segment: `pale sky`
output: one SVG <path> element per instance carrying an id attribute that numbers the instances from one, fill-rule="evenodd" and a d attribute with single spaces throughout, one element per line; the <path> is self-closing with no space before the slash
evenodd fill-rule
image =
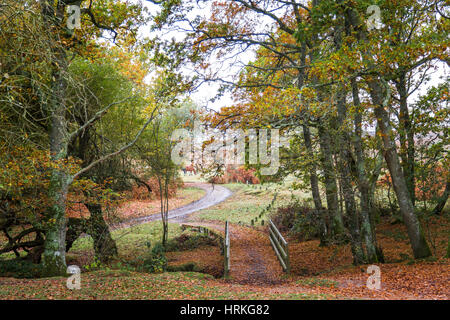
<path id="1" fill-rule="evenodd" d="M 253 49 L 234 56 L 236 52 L 230 53 L 230 57 L 235 56 L 225 61 L 212 57 L 209 62 L 220 75 L 228 81 L 233 81 L 238 74 L 243 65 L 253 60 L 255 56 Z M 203 107 L 206 106 L 217 111 L 222 107 L 232 105 L 234 102 L 230 93 L 226 91 L 223 96 L 214 102 L 208 101 L 215 97 L 219 88 L 219 83 L 209 83 L 203 85 L 195 92 L 189 96 L 198 104 Z M 432 86 L 444 82 L 443 78 L 449 75 L 449 67 L 444 63 L 437 63 L 437 70 L 430 73 L 431 81 L 425 84 L 422 84 L 421 88 L 412 94 L 408 101 L 410 104 L 417 100 L 418 95 L 426 93 L 427 89 Z M 210 12 L 209 5 L 195 10 L 191 11 L 191 19 L 197 15 L 209 17 Z M 180 41 L 185 36 L 185 32 L 171 32 L 164 35 L 164 38 L 169 39 L 174 38 Z M 159 10 L 158 7 L 144 0 L 144 5 L 148 8 L 150 13 L 154 14 Z M 152 36 L 148 29 L 141 29 L 141 36 Z M 271 20 L 268 18 L 261 20 L 261 24 L 267 28 Z M 188 74 L 194 72 L 187 67 L 182 71 Z"/>

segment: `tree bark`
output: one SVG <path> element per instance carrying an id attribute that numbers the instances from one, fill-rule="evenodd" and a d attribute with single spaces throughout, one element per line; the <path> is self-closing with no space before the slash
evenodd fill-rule
<path id="1" fill-rule="evenodd" d="M 362 222 L 361 227 L 362 234 L 364 238 L 366 248 L 367 260 L 368 263 L 374 263 L 384 261 L 382 250 L 377 244 L 375 228 L 370 218 L 371 206 L 371 202 L 369 192 L 369 183 L 366 172 L 363 143 L 362 142 L 362 116 L 360 107 L 359 91 L 356 79 L 351 79 L 353 103 L 356 108 L 355 121 L 354 119 L 355 132 L 353 141 L 355 150 L 358 187 L 361 195 L 360 203 L 361 211 L 361 218 Z"/>
<path id="2" fill-rule="evenodd" d="M 327 210 L 323 207 L 319 189 L 319 181 L 317 175 L 317 170 L 316 165 L 313 160 L 311 166 L 309 176 L 311 189 L 316 211 L 320 222 L 320 245 L 325 247 L 328 243 L 328 228 L 327 224 L 328 218 Z M 305 146 L 310 157 L 313 157 L 313 153 L 311 137 L 311 133 L 309 128 L 305 123 L 302 126 L 304 136 Z"/>
<path id="3" fill-rule="evenodd" d="M 442 195 L 438 200 L 438 202 L 434 209 L 433 208 L 432 214 L 439 215 L 440 215 L 442 211 L 444 208 L 449 196 L 450 192 L 450 180 L 447 180 L 446 187 Z"/>
<path id="4" fill-rule="evenodd" d="M 342 188 L 346 214 L 349 219 L 349 229 L 351 236 L 351 246 L 353 257 L 353 263 L 356 265 L 362 264 L 366 262 L 366 255 L 362 243 L 360 228 L 360 221 L 356 207 L 354 192 L 351 182 L 351 172 L 350 167 L 352 160 L 350 149 L 350 137 L 344 126 L 344 122 L 347 116 L 347 110 L 345 98 L 346 94 L 343 85 L 339 85 L 338 92 L 337 106 L 338 118 L 337 116 L 338 123 L 337 138 L 339 147 L 338 158 L 338 164 L 340 176 L 340 180 Z M 370 221 L 368 221 L 369 225 L 370 228 Z"/>
<path id="5" fill-rule="evenodd" d="M 382 136 L 384 156 L 390 172 L 400 208 L 408 233 L 415 258 L 423 258 L 431 255 L 431 251 L 427 243 L 417 217 L 414 212 L 414 208 L 404 175 L 400 163 L 388 114 L 385 109 L 390 101 L 390 88 L 383 78 L 380 76 L 371 75 L 365 79 L 369 87 L 369 92 L 372 102 L 380 131 Z M 355 30 L 358 40 L 367 44 L 367 35 L 365 29 L 362 28 L 362 24 L 357 12 L 348 5 L 345 12 L 347 21 Z M 367 62 L 370 67 L 374 66 L 371 53 L 367 50 L 363 52 L 363 59 Z"/>
<path id="6" fill-rule="evenodd" d="M 415 258 L 423 258 L 431 256 L 431 251 L 427 243 L 419 221 L 414 211 L 414 207 L 411 198 L 398 156 L 388 115 L 385 109 L 385 104 L 382 100 L 389 99 L 389 95 L 383 92 L 380 82 L 372 80 L 368 83 L 373 104 L 375 105 L 375 112 L 382 136 L 384 151 L 384 156 L 387 163 L 402 216 L 408 231 L 409 237 Z"/>
<path id="7" fill-rule="evenodd" d="M 85 204 L 89 211 L 91 216 L 88 221 L 88 233 L 93 237 L 95 255 L 102 263 L 106 263 L 110 261 L 114 256 L 117 256 L 118 252 L 115 241 L 113 240 L 108 226 L 105 221 L 103 217 L 102 207 L 100 204 L 92 203 Z"/>
<path id="8" fill-rule="evenodd" d="M 330 136 L 326 129 L 321 125 L 319 125 L 319 135 L 321 154 L 321 159 L 325 180 L 326 197 L 328 210 L 330 217 L 330 232 L 332 237 L 336 238 L 344 234 L 344 225 L 338 202 L 338 190 L 333 163 Z"/>
<path id="9" fill-rule="evenodd" d="M 415 167 L 415 145 L 413 128 L 409 114 L 407 101 L 408 95 L 406 84 L 406 77 L 405 73 L 401 73 L 397 82 L 396 83 L 396 87 L 399 94 L 400 105 L 399 120 L 400 155 L 401 159 L 401 163 L 405 177 L 409 193 L 410 193 L 412 203 L 415 205 L 415 179 L 414 175 Z"/>
<path id="10" fill-rule="evenodd" d="M 446 258 L 450 258 L 450 238 L 449 236 L 447 250 L 446 254 Z"/>

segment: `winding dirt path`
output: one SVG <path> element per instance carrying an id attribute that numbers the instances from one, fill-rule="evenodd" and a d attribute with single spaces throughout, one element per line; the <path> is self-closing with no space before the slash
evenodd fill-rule
<path id="1" fill-rule="evenodd" d="M 187 216 L 195 212 L 215 205 L 227 199 L 233 193 L 228 189 L 219 185 L 212 186 L 211 184 L 203 183 L 193 183 L 189 186 L 201 188 L 206 191 L 205 196 L 198 200 L 181 207 L 171 210 L 169 210 L 168 217 L 173 222 L 184 222 Z M 117 227 L 113 228 L 116 229 L 126 228 L 128 227 L 153 221 L 161 220 L 161 215 L 158 213 L 147 216 L 134 218 L 132 218 L 122 223 Z"/>
<path id="2" fill-rule="evenodd" d="M 281 276 L 283 275 L 283 271 L 277 260 L 270 243 L 267 232 L 260 230 L 254 228 L 236 225 L 230 225 L 230 273 L 232 280 L 240 284 L 246 284 L 264 286 L 271 286 L 279 284 L 282 282 Z"/>
<path id="3" fill-rule="evenodd" d="M 281 276 L 283 272 L 269 241 L 267 231 L 256 228 L 230 224 L 230 274 L 231 278 L 230 282 L 248 285 L 269 286 L 277 285 L 282 283 Z M 205 196 L 198 200 L 182 207 L 174 209 L 169 211 L 169 220 L 176 223 L 189 223 L 189 225 L 197 225 L 211 228 L 223 233 L 224 231 L 224 223 L 217 221 L 196 221 L 190 220 L 189 215 L 193 213 L 216 205 L 224 201 L 233 194 L 230 190 L 220 185 L 214 185 L 203 183 L 193 183 L 192 186 L 204 189 L 206 192 Z M 124 228 L 153 221 L 161 220 L 160 214 L 153 214 L 148 216 L 135 218 L 129 220 L 121 224 L 119 228 Z"/>

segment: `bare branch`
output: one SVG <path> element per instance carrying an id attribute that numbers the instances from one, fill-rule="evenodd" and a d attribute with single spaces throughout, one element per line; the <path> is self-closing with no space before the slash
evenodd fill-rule
<path id="1" fill-rule="evenodd" d="M 129 143 L 125 145 L 118 150 L 114 152 L 104 156 L 85 167 L 72 176 L 71 179 L 72 181 L 98 164 L 110 158 L 118 155 L 122 153 L 134 145 L 147 127 L 153 120 L 155 117 L 155 113 L 158 108 L 156 107 L 152 112 L 151 116 L 150 117 L 136 135 L 134 139 Z"/>
<path id="2" fill-rule="evenodd" d="M 132 97 L 128 97 L 118 102 L 114 102 L 110 104 L 103 109 L 99 111 L 89 120 L 82 126 L 75 131 L 69 135 L 68 141 L 72 140 L 76 137 L 83 131 L 90 126 L 95 122 L 101 118 L 112 106 L 120 104 L 130 99 Z"/>

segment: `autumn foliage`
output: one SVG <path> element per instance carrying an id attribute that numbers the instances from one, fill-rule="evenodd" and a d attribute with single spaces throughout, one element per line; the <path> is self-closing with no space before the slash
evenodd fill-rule
<path id="1" fill-rule="evenodd" d="M 144 182 L 151 188 L 152 192 L 150 194 L 147 187 L 141 184 L 134 185 L 131 190 L 127 191 L 126 194 L 127 199 L 132 200 L 136 200 L 159 199 L 160 195 L 160 191 L 158 182 L 157 178 L 153 177 Z M 184 185 L 183 181 L 178 178 L 171 181 L 169 188 L 169 197 L 171 198 L 176 195 L 178 189 L 183 187 Z"/>
<path id="2" fill-rule="evenodd" d="M 211 178 L 210 182 L 216 184 L 238 183 L 253 184 L 259 184 L 260 180 L 255 175 L 256 170 L 252 168 L 248 169 L 241 167 L 236 168 L 228 165 L 226 170 L 222 176 L 218 176 Z"/>

